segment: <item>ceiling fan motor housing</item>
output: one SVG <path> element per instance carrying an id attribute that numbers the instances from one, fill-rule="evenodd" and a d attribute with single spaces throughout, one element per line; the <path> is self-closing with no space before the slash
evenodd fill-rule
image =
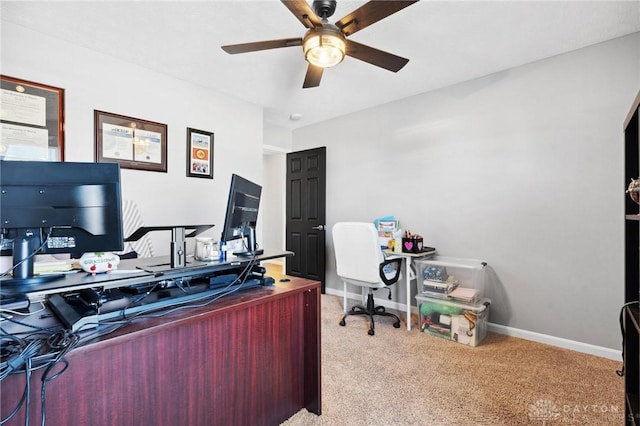
<path id="1" fill-rule="evenodd" d="M 320 19 L 325 19 L 332 16 L 334 14 L 336 7 L 336 0 L 314 0 L 312 4 L 313 9 Z"/>

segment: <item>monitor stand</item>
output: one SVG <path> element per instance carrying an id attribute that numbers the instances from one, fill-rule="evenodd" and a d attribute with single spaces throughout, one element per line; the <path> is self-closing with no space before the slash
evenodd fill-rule
<path id="1" fill-rule="evenodd" d="M 233 252 L 233 255 L 241 257 L 251 257 L 262 254 L 265 252 L 261 249 L 257 249 L 255 229 L 251 226 L 247 226 L 244 230 L 243 235 L 243 240 L 245 236 L 247 239 L 247 251 L 241 251 Z"/>
<path id="2" fill-rule="evenodd" d="M 11 292 L 20 292 L 29 291 L 39 284 L 63 278 L 65 274 L 54 274 L 38 275 L 34 274 L 34 266 L 36 253 L 39 248 L 39 239 L 31 236 L 15 238 L 12 244 L 13 258 L 13 270 L 12 274 L 13 278 L 3 279 L 0 282 L 2 284 L 3 290 Z"/>
<path id="3" fill-rule="evenodd" d="M 172 239 L 170 244 L 171 254 L 171 260 L 170 264 L 164 265 L 149 265 L 152 266 L 168 266 L 164 269 L 183 268 L 187 266 L 186 255 L 186 238 L 196 236 L 214 226 L 212 223 L 211 225 L 187 225 L 165 226 L 144 226 L 139 228 L 132 234 L 124 240 L 125 242 L 136 241 L 149 232 L 153 231 L 168 230 L 172 231 Z M 187 233 L 187 229 L 192 231 Z"/>
<path id="4" fill-rule="evenodd" d="M 235 256 L 242 257 L 251 257 L 263 254 L 264 252 L 264 250 L 260 249 L 252 251 L 233 252 L 234 257 Z"/>

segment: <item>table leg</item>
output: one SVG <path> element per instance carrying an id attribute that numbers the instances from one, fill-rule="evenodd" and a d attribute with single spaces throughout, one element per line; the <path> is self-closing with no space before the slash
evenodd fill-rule
<path id="1" fill-rule="evenodd" d="M 346 281 L 343 281 L 343 310 L 346 314 L 347 310 L 347 285 Z"/>
<path id="2" fill-rule="evenodd" d="M 411 329 L 411 279 L 410 275 L 411 265 L 411 257 L 406 256 L 405 259 L 405 271 L 406 293 L 406 307 L 407 311 L 406 316 L 407 330 L 410 331 Z"/>

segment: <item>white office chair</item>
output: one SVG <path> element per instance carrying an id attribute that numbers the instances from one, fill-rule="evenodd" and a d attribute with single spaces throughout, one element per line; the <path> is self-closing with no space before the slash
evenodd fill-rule
<path id="1" fill-rule="evenodd" d="M 362 222 L 340 222 L 335 224 L 332 231 L 334 244 L 337 273 L 344 283 L 344 306 L 345 314 L 340 322 L 341 327 L 346 325 L 345 318 L 349 315 L 368 315 L 370 322 L 369 335 L 375 335 L 374 315 L 387 316 L 395 319 L 394 328 L 400 328 L 400 319 L 396 315 L 386 312 L 384 306 L 374 306 L 373 291 L 380 288 L 384 288 L 398 281 L 400 275 L 402 258 L 393 258 L 385 259 L 379 243 L 377 230 L 372 223 Z M 366 306 L 356 305 L 348 313 L 346 307 L 347 289 L 347 284 L 351 284 L 369 288 Z"/>

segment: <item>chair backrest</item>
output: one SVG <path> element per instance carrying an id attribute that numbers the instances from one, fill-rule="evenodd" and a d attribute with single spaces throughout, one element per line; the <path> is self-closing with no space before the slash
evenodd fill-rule
<path id="1" fill-rule="evenodd" d="M 332 230 L 335 254 L 337 273 L 341 278 L 361 281 L 373 284 L 381 283 L 379 266 L 384 259 L 379 242 L 378 233 L 373 223 L 365 222 L 337 222 Z"/>

